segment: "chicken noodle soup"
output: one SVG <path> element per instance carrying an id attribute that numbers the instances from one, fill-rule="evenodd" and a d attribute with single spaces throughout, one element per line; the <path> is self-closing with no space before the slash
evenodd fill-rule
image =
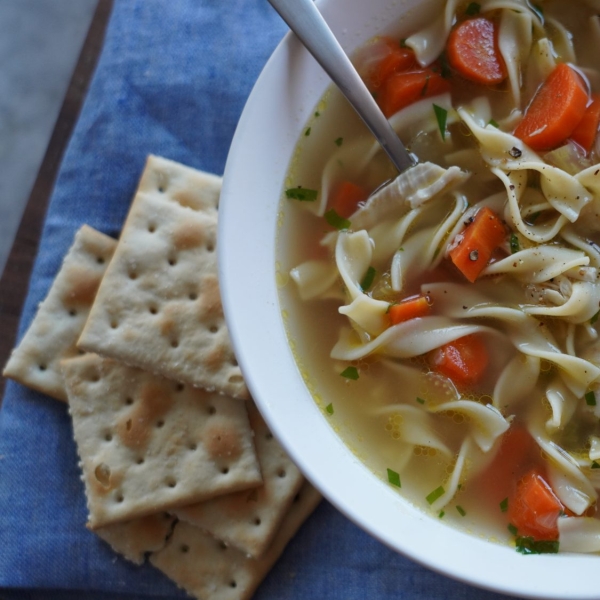
<path id="1" fill-rule="evenodd" d="M 600 72 L 594 63 L 600 47 L 600 21 L 592 2 L 578 1 L 574 10 L 559 0 L 532 3 L 525 0 L 483 0 L 474 3 L 448 0 L 436 19 L 421 30 L 376 38 L 356 55 L 356 63 L 372 93 L 419 164 L 398 177 L 382 151 L 336 91 L 330 90 L 306 125 L 288 175 L 279 234 L 281 300 L 292 347 L 305 380 L 322 411 L 350 447 L 385 483 L 436 517 L 487 537 L 515 544 L 519 552 L 600 552 L 600 522 L 596 515 L 600 468 L 600 341 L 597 330 L 600 305 L 600 148 L 597 134 L 600 117 Z"/>

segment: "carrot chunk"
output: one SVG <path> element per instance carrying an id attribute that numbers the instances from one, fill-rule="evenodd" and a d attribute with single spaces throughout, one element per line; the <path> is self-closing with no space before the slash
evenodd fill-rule
<path id="1" fill-rule="evenodd" d="M 388 312 L 391 325 L 393 325 L 416 318 L 427 316 L 431 311 L 431 305 L 429 299 L 425 296 L 414 296 L 416 297 L 407 298 L 397 304 L 391 305 Z"/>
<path id="2" fill-rule="evenodd" d="M 506 236 L 506 228 L 497 215 L 489 207 L 484 207 L 476 213 L 473 221 L 466 227 L 464 231 L 458 234 L 451 244 L 449 255 L 454 264 L 470 282 L 474 282 L 488 263 L 495 249 L 502 244 Z"/>
<path id="3" fill-rule="evenodd" d="M 600 123 L 600 94 L 593 94 L 591 102 L 586 109 L 581 120 L 571 134 L 571 139 L 581 146 L 587 153 L 589 153 L 596 138 Z"/>
<path id="4" fill-rule="evenodd" d="M 430 352 L 428 357 L 431 368 L 435 371 L 451 379 L 458 388 L 465 388 L 476 384 L 482 377 L 487 367 L 489 360 L 487 349 L 480 337 L 475 334 L 471 334 L 444 345 Z"/>
<path id="5" fill-rule="evenodd" d="M 382 86 L 380 92 L 377 96 L 377 101 L 386 117 L 389 117 L 407 106 L 423 98 L 434 96 L 450 90 L 450 84 L 435 68 L 427 68 L 395 73 L 388 77 Z"/>
<path id="6" fill-rule="evenodd" d="M 342 218 L 347 218 L 357 210 L 359 202 L 366 200 L 368 192 L 362 187 L 349 181 L 342 181 L 334 187 L 329 204 Z"/>
<path id="7" fill-rule="evenodd" d="M 497 34 L 497 27 L 494 21 L 481 17 L 463 21 L 454 27 L 449 36 L 446 51 L 449 65 L 465 78 L 474 82 L 485 85 L 493 85 L 498 84 L 505 80 L 507 76 L 506 66 L 498 47 Z"/>
<path id="8" fill-rule="evenodd" d="M 403 48 L 398 42 L 390 38 L 384 38 L 382 42 L 386 51 L 384 55 L 368 72 L 366 78 L 368 87 L 373 91 L 378 90 L 389 77 L 395 72 L 404 71 L 415 66 L 416 60 L 413 49 L 407 47 Z"/>
<path id="9" fill-rule="evenodd" d="M 523 118 L 514 131 L 514 135 L 530 146 L 533 150 L 550 150 L 558 146 L 571 135 L 582 119 L 588 100 L 588 93 L 582 79 L 579 74 L 566 64 L 562 63 L 557 65 L 537 91 L 533 99 L 527 109 Z"/>
<path id="10" fill-rule="evenodd" d="M 519 535 L 524 536 L 530 536 L 538 540 L 556 540 L 558 536 L 557 520 L 560 514 L 566 510 L 538 469 L 532 469 L 518 483 L 513 497 L 509 499 L 508 516 L 511 523 L 517 528 Z"/>

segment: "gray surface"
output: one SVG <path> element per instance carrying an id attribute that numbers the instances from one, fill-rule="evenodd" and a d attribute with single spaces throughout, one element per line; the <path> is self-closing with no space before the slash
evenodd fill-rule
<path id="1" fill-rule="evenodd" d="M 0 0 L 0 275 L 3 270 L 24 208 L 43 157 L 68 84 L 91 20 L 97 0 Z"/>

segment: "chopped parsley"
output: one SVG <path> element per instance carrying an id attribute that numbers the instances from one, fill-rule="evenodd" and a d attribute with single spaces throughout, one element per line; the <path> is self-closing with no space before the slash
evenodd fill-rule
<path id="1" fill-rule="evenodd" d="M 328 224 L 337 229 L 340 230 L 348 229 L 352 223 L 349 220 L 342 217 L 334 210 L 336 209 L 331 209 L 326 212 L 324 216 Z"/>
<path id="2" fill-rule="evenodd" d="M 475 2 L 471 2 L 467 7 L 465 12 L 468 16 L 472 16 L 476 15 L 480 13 L 481 5 Z"/>
<path id="3" fill-rule="evenodd" d="M 596 406 L 596 399 L 594 391 L 588 391 L 585 395 L 585 400 L 587 405 L 590 406 Z"/>
<path id="4" fill-rule="evenodd" d="M 456 509 L 458 512 L 462 517 L 466 516 L 466 512 L 462 506 L 458 505 L 457 504 Z"/>
<path id="5" fill-rule="evenodd" d="M 536 540 L 532 537 L 526 536 L 521 536 L 516 538 L 516 550 L 522 554 L 526 555 L 535 554 L 539 554 L 558 553 L 559 549 L 559 541 Z"/>
<path id="6" fill-rule="evenodd" d="M 432 504 L 445 493 L 444 487 L 440 486 L 434 490 L 429 494 L 426 496 L 426 500 L 430 505 Z"/>
<path id="7" fill-rule="evenodd" d="M 426 401 L 422 398 L 418 397 L 416 397 L 416 401 L 421 404 L 424 404 L 425 402 Z"/>
<path id="8" fill-rule="evenodd" d="M 506 512 L 508 509 L 508 497 L 507 497 L 504 499 L 499 503 L 500 509 L 502 512 Z"/>
<path id="9" fill-rule="evenodd" d="M 395 486 L 400 488 L 401 487 L 401 483 L 400 476 L 398 473 L 393 470 L 389 468 L 387 468 L 387 472 L 388 478 L 389 483 Z"/>
<path id="10" fill-rule="evenodd" d="M 516 536 L 518 532 L 518 531 L 517 527 L 510 523 L 509 523 L 507 527 L 509 531 L 511 534 Z"/>
<path id="11" fill-rule="evenodd" d="M 433 107 L 438 125 L 442 140 L 445 140 L 446 130 L 447 117 L 448 111 L 445 109 L 433 103 Z"/>
<path id="12" fill-rule="evenodd" d="M 444 517 L 445 515 L 445 511 L 441 510 L 438 515 L 438 519 L 439 517 L 440 519 Z"/>
<path id="13" fill-rule="evenodd" d="M 343 142 L 343 138 L 342 137 L 338 137 L 338 138 L 334 140 L 334 143 L 339 147 L 341 146 Z"/>
<path id="14" fill-rule="evenodd" d="M 315 117 L 319 117 L 320 116 L 320 112 L 318 111 L 317 110 L 314 114 Z"/>
<path id="15" fill-rule="evenodd" d="M 301 201 L 310 201 L 308 202 L 316 201 L 318 195 L 318 191 L 316 190 L 305 188 L 299 186 L 295 188 L 290 188 L 285 191 L 286 197 L 289 199 L 293 199 Z"/>
<path id="16" fill-rule="evenodd" d="M 326 411 L 329 415 L 333 415 L 334 413 L 334 409 L 332 403 L 331 403 L 327 405 L 325 409 Z"/>
<path id="17" fill-rule="evenodd" d="M 359 374 L 357 368 L 353 366 L 348 366 L 340 375 L 343 377 L 353 380 L 358 380 L 359 378 Z"/>
<path id="18" fill-rule="evenodd" d="M 520 251 L 520 248 L 519 239 L 515 233 L 512 233 L 510 237 L 510 243 L 509 241 L 510 246 L 511 254 L 513 254 Z"/>
<path id="19" fill-rule="evenodd" d="M 307 136 L 309 136 L 311 132 L 311 127 L 308 127 L 305 131 L 304 135 Z"/>
<path id="20" fill-rule="evenodd" d="M 590 324 L 593 325 L 596 323 L 600 315 L 600 311 L 598 311 L 598 312 L 594 314 L 590 320 Z"/>
<path id="21" fill-rule="evenodd" d="M 494 119 L 490 119 L 490 122 L 489 120 L 488 125 L 490 125 L 496 128 L 499 128 L 499 125 Z"/>
<path id="22" fill-rule="evenodd" d="M 368 290 L 372 285 L 375 279 L 376 271 L 372 266 L 369 266 L 363 278 L 360 283 L 360 288 L 364 291 Z"/>

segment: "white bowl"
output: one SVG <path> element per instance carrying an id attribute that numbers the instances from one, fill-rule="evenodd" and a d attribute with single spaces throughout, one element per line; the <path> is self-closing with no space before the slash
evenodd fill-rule
<path id="1" fill-rule="evenodd" d="M 430 568 L 467 583 L 500 592 L 535 598 L 599 599 L 600 589 L 595 573 L 600 558 L 591 556 L 553 555 L 522 556 L 513 549 L 470 536 L 417 509 L 369 471 L 339 439 L 308 392 L 289 347 L 279 303 L 276 276 L 276 233 L 284 180 L 293 151 L 310 115 L 330 82 L 315 61 L 294 37 L 288 34 L 276 50 L 263 71 L 247 103 L 236 132 L 226 166 L 220 209 L 219 252 L 221 289 L 225 313 L 239 362 L 252 394 L 271 429 L 310 481 L 345 515 L 393 549 Z M 351 52 L 404 15 L 406 33 L 422 15 L 435 15 L 440 4 L 437 0 L 323 0 L 318 6 L 347 52 Z"/>

